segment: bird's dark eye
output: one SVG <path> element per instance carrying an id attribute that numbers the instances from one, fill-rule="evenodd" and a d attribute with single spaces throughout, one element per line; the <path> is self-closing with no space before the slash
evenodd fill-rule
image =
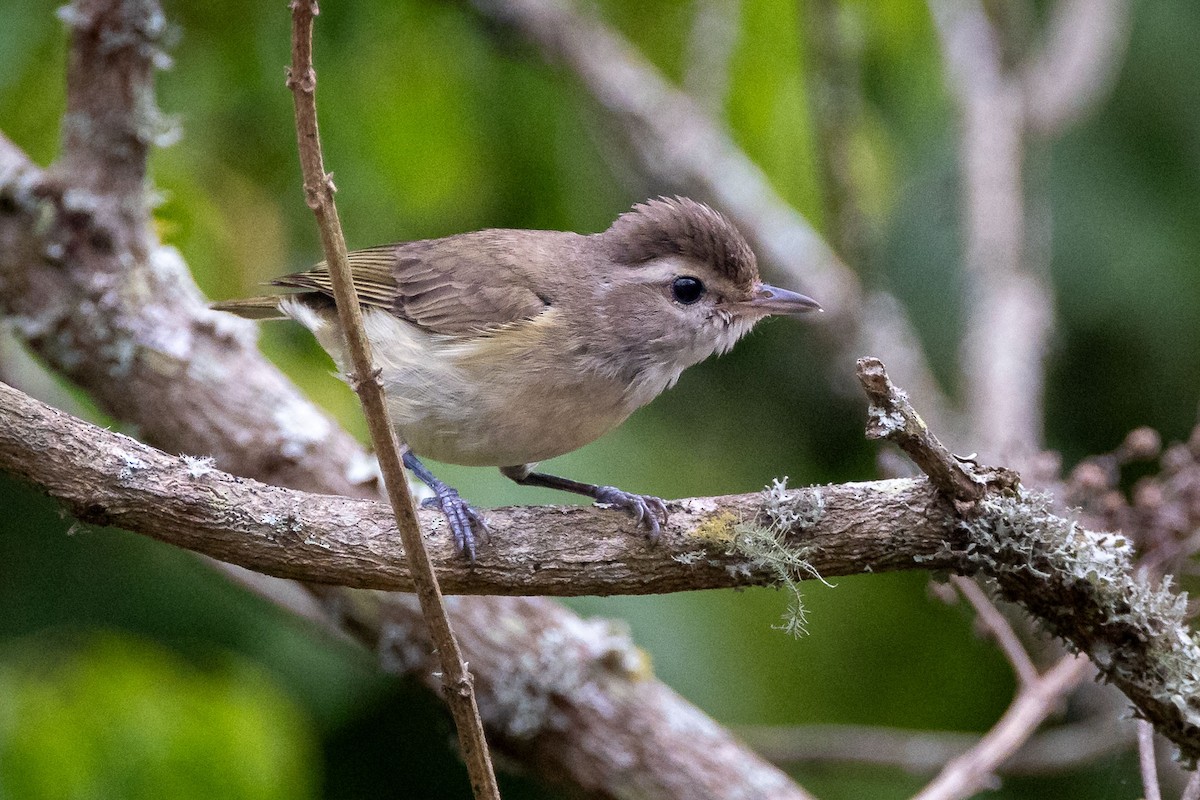
<path id="1" fill-rule="evenodd" d="M 671 285 L 672 295 L 680 304 L 689 305 L 695 303 L 705 292 L 704 286 L 699 279 L 688 276 L 682 276 L 674 279 Z"/>

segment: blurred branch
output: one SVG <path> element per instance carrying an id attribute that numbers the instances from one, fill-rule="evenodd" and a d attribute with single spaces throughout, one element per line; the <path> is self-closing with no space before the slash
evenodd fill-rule
<path id="1" fill-rule="evenodd" d="M 1179 800 L 1200 800 L 1200 772 L 1194 772 L 1189 779 Z"/>
<path id="2" fill-rule="evenodd" d="M 1045 43 L 1021 68 L 1026 120 L 1030 131 L 1042 136 L 1055 136 L 1083 118 L 1106 96 L 1114 81 L 1121 65 L 1129 34 L 1130 0 L 1059 0 L 1052 7 Z"/>
<path id="3" fill-rule="evenodd" d="M 1001 719 L 972 749 L 948 763 L 936 779 L 915 796 L 913 800 L 957 800 L 970 797 L 985 789 L 994 788 L 993 774 L 997 767 L 1010 757 L 1088 672 L 1089 662 L 1083 658 L 1067 656 L 1035 681 L 1022 687 Z"/>
<path id="4" fill-rule="evenodd" d="M 1020 464 L 1042 448 L 1044 357 L 1053 319 L 1052 292 L 1044 279 L 1026 268 L 1025 211 L 1023 178 L 1025 121 L 1021 88 L 1006 75 L 999 36 L 978 0 L 929 0 L 941 43 L 949 87 L 959 106 L 962 127 L 961 160 L 966 248 L 964 263 L 968 284 L 967 329 L 961 356 L 971 440 L 987 458 L 1014 458 Z"/>
<path id="5" fill-rule="evenodd" d="M 608 25 L 566 3 L 549 0 L 472 0 L 472 5 L 487 18 L 511 28 L 538 48 L 546 58 L 566 65 L 625 136 L 643 171 L 677 190 L 706 197 L 738 226 L 765 264 L 786 276 L 787 284 L 800 287 L 820 301 L 827 313 L 821 329 L 844 363 L 864 352 L 878 352 L 901 369 L 903 379 L 929 399 L 928 415 L 939 427 L 956 428 L 943 414 L 948 408 L 900 305 L 866 298 L 859 277 L 843 263 L 808 221 L 778 194 L 763 173 L 696 101 L 670 83 L 636 48 Z M 897 335 L 876 335 L 879 330 Z"/>
<path id="6" fill-rule="evenodd" d="M 1013 668 L 1017 676 L 1019 686 L 1025 687 L 1039 678 L 1036 667 L 1008 621 L 980 586 L 972 580 L 961 576 L 951 576 L 951 582 L 976 611 L 978 624 L 991 635 Z"/>
<path id="7" fill-rule="evenodd" d="M 741 0 L 695 0 L 692 26 L 687 40 L 683 81 L 685 92 L 714 119 L 721 118 L 730 83 L 730 63 L 738 43 L 741 12 Z"/>
<path id="8" fill-rule="evenodd" d="M 913 774 L 936 773 L 952 760 L 963 755 L 979 744 L 981 737 L 975 734 L 933 731 L 917 731 L 849 725 L 815 725 L 811 726 L 743 726 L 736 729 L 737 734 L 757 751 L 772 761 L 787 766 L 810 764 L 846 763 L 898 768 Z M 1034 735 L 1023 742 L 1010 757 L 995 765 L 994 772 L 1004 776 L 1044 775 L 1074 771 L 1100 760 L 1129 750 L 1133 739 L 1131 727 L 1104 715 L 1093 715 L 1086 721 L 1059 726 Z"/>
<path id="9" fill-rule="evenodd" d="M 371 463 L 352 438 L 309 402 L 254 348 L 253 327 L 207 309 L 179 254 L 157 242 L 143 201 L 123 226 L 115 204 L 74 182 L 73 173 L 59 165 L 52 178 L 0 135 L 0 312 L 9 318 L 16 333 L 48 363 L 87 390 L 110 415 L 136 427 L 141 437 L 167 451 L 209 454 L 223 471 L 326 494 L 373 495 Z M 625 797 L 633 786 L 665 798 L 728 797 L 748 784 L 780 798 L 807 798 L 807 794 L 654 679 L 611 671 L 578 694 L 562 693 L 553 676 L 591 676 L 598 667 L 590 651 L 573 645 L 586 622 L 545 600 L 523 600 L 521 626 L 498 623 L 512 617 L 511 606 L 500 598 L 462 598 L 451 604 L 451 615 L 467 660 L 475 673 L 481 713 L 490 733 L 536 774 Z M 329 614 L 366 646 L 417 655 L 408 661 L 391 658 L 386 664 L 397 673 L 408 668 L 434 692 L 440 689 L 429 654 L 418 611 L 403 598 L 355 594 L 347 590 L 313 587 Z M 157 48 L 145 43 L 138 15 L 104 15 L 112 30 L 82 30 L 74 6 L 64 13 L 73 25 L 72 60 L 78 38 L 102 36 L 111 46 L 132 48 L 154 61 Z M 568 728 L 539 725 L 530 708 L 566 709 L 578 724 Z M 600 757 L 590 736 L 624 744 L 627 753 L 647 754 L 621 761 Z M 518 656 L 492 660 L 500 648 L 511 654 L 544 652 L 551 641 L 565 644 L 554 651 L 553 669 Z M 110 82 L 144 101 L 153 97 L 153 86 L 126 75 Z M 109 155 L 141 162 L 121 168 L 144 175 L 144 151 L 133 148 Z M 125 61 L 103 58 L 73 74 L 119 68 Z M 75 119 L 72 124 L 123 125 L 120 120 L 101 116 Z M 687 731 L 665 724 L 676 718 L 696 721 Z M 121 98 L 109 97 L 110 108 L 128 108 Z M 162 15 L 155 5 L 144 5 L 146 16 Z M 629 719 L 640 719 L 641 728 L 625 729 Z M 344 610 L 356 611 L 353 626 Z"/>
<path id="10" fill-rule="evenodd" d="M 961 112 L 961 159 L 966 235 L 965 269 L 969 287 L 967 331 L 961 356 L 972 440 L 986 456 L 1009 458 L 1023 468 L 1042 447 L 1045 356 L 1054 316 L 1052 289 L 1044 276 L 1031 267 L 1023 173 L 1028 132 L 1053 136 L 1077 120 L 1103 96 L 1116 72 L 1127 35 L 1128 0 L 1061 0 L 1054 6 L 1043 47 L 1011 66 L 1005 57 L 1018 48 L 1006 47 L 1003 30 L 990 19 L 981 0 L 928 0 L 940 39 L 948 84 Z"/>
<path id="11" fill-rule="evenodd" d="M 1154 746 L 1154 730 L 1151 724 L 1144 720 L 1137 720 L 1137 736 L 1139 759 L 1139 765 L 1141 774 L 1144 800 L 1161 800 Z"/>
<path id="12" fill-rule="evenodd" d="M 835 248 L 852 267 L 860 271 L 865 267 L 868 241 L 867 219 L 859 202 L 859 191 L 854 178 L 854 144 L 862 110 L 862 99 L 859 91 L 858 42 L 851 41 L 843 16 L 848 10 L 835 0 L 811 0 L 803 5 L 801 30 L 808 55 L 812 122 L 817 142 L 816 156 L 821 174 L 821 185 L 827 217 L 825 228 Z"/>

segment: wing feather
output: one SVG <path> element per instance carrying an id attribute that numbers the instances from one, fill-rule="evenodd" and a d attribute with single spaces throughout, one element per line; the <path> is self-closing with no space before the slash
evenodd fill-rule
<path id="1" fill-rule="evenodd" d="M 384 309 L 431 332 L 446 334 L 481 334 L 540 315 L 550 304 L 549 296 L 534 285 L 529 263 L 536 259 L 552 270 L 562 267 L 576 246 L 576 234 L 506 230 L 488 230 L 444 238 L 381 246 L 348 253 L 354 283 L 362 305 Z M 298 288 L 332 296 L 332 282 L 324 261 L 309 271 L 286 276 L 272 282 L 277 285 Z M 542 235 L 537 241 L 529 240 L 530 233 Z"/>

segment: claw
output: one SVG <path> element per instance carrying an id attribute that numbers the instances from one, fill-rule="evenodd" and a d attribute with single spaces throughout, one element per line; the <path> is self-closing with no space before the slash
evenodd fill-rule
<path id="1" fill-rule="evenodd" d="M 435 489 L 435 496 L 422 501 L 422 505 L 440 510 L 446 518 L 452 533 L 458 551 L 464 554 L 470 562 L 474 563 L 476 555 L 474 531 L 478 531 L 486 541 L 490 534 L 485 518 L 460 497 L 456 489 L 443 484 Z"/>
<path id="2" fill-rule="evenodd" d="M 622 509 L 630 513 L 638 524 L 648 529 L 648 538 L 652 544 L 657 543 L 661 533 L 661 525 L 667 523 L 668 513 L 665 502 L 657 497 L 630 493 L 611 486 L 603 486 L 598 488 L 595 499 L 598 504 Z"/>
<path id="3" fill-rule="evenodd" d="M 479 530 L 485 541 L 491 538 L 485 518 L 463 500 L 455 489 L 436 478 L 433 474 L 416 456 L 412 451 L 406 448 L 403 457 L 404 465 L 434 492 L 435 496 L 422 501 L 422 505 L 440 510 L 446 518 L 451 530 L 458 551 L 466 556 L 473 564 L 476 556 L 474 530 Z"/>

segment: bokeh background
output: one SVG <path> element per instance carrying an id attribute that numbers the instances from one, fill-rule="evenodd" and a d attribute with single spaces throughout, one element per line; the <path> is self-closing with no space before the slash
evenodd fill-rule
<path id="1" fill-rule="evenodd" d="M 0 798 L 145 798 L 465 797 L 468 791 L 444 713 L 418 687 L 380 675 L 368 654 L 314 632 L 224 582 L 185 553 L 125 533 L 77 526 L 37 493 L 0 477 Z M 318 21 L 316 48 L 324 145 L 351 247 L 495 226 L 598 231 L 635 201 L 674 189 L 640 176 L 610 132 L 608 120 L 569 76 L 459 3 L 425 2 L 325 3 Z M 1134 426 L 1151 425 L 1169 441 L 1186 438 L 1196 421 L 1200 369 L 1200 8 L 1192 0 L 1145 0 L 1132 3 L 1130 37 L 1112 90 L 1085 121 L 1033 150 L 1027 165 L 1030 204 L 1049 225 L 1048 263 L 1058 312 L 1050 357 L 1046 437 L 1067 463 L 1114 448 Z M 1014 688 L 1010 671 L 992 646 L 973 635 L 970 612 L 931 599 L 924 574 L 848 578 L 806 587 L 810 634 L 797 642 L 773 630 L 786 598 L 771 590 L 571 601 L 583 614 L 625 618 L 661 678 L 724 724 L 858 723 L 916 729 L 984 731 L 1004 709 Z M 317 261 L 320 247 L 300 190 L 290 98 L 283 85 L 289 38 L 285 3 L 168 0 L 175 64 L 158 78 L 165 137 L 179 139 L 152 156 L 161 236 L 181 250 L 204 292 L 217 299 L 253 293 L 260 282 Z M 818 344 L 814 321 L 766 323 L 729 355 L 691 369 L 674 388 L 612 435 L 550 465 L 560 474 L 668 497 L 754 491 L 778 476 L 809 484 L 874 478 L 876 447 L 863 441 L 864 402 L 845 388 L 854 367 Z M 963 326 L 957 130 L 929 10 L 915 0 L 846 0 L 839 13 L 861 68 L 862 109 L 853 132 L 856 180 L 869 223 L 860 270 L 865 284 L 894 292 L 914 319 L 936 372 L 953 395 Z M 720 116 L 781 194 L 820 227 L 825 221 L 814 136 L 805 3 L 730 0 L 731 46 Z M 0 129 L 43 164 L 55 157 L 66 36 L 49 2 L 6 0 L 0 32 Z M 676 81 L 685 79 L 698 6 L 689 0 L 603 0 L 591 6 Z M 357 403 L 304 330 L 284 324 L 263 327 L 262 348 L 317 401 L 365 440 Z M 1063 775 L 1007 780 L 996 798 L 1135 798 L 1142 792 L 1131 755 Z M 924 782 L 918 775 L 838 765 L 793 769 L 804 785 L 824 798 L 905 797 Z M 439 473 L 479 505 L 572 501 L 560 495 L 516 487 L 494 471 L 441 466 Z M 8 341 L 0 358 L 31 392 L 104 423 L 82 395 L 45 374 Z M 561 796 L 517 775 L 505 774 L 505 797 Z M 1021 5 L 1034 32 L 1048 4 Z"/>

